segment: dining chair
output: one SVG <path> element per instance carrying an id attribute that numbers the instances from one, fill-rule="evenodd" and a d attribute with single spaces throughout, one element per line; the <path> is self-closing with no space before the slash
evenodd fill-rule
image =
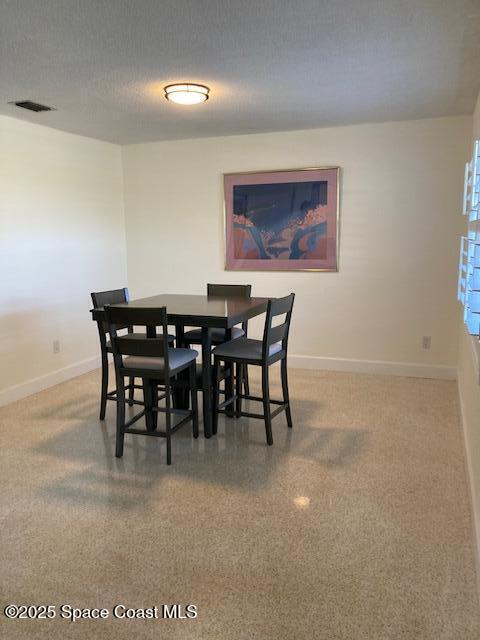
<path id="1" fill-rule="evenodd" d="M 116 457 L 123 457 L 124 437 L 126 433 L 167 438 L 167 464 L 171 465 L 171 435 L 187 422 L 192 421 L 193 436 L 197 438 L 199 433 L 196 385 L 196 359 L 199 353 L 194 349 L 170 347 L 167 324 L 167 314 L 166 307 L 154 308 L 131 308 L 106 305 L 104 308 L 114 359 L 117 386 Z M 143 410 L 125 423 L 125 390 L 124 379 L 132 377 L 142 378 L 144 393 Z M 180 409 L 172 406 L 172 391 L 178 385 L 186 385 L 190 391 L 191 409 Z M 159 327 L 163 330 L 160 335 L 138 337 L 134 334 L 118 335 L 118 327 L 141 326 L 146 328 Z M 157 427 L 158 412 L 165 414 L 165 430 L 161 431 Z M 141 429 L 131 426 L 144 416 L 147 428 Z M 173 416 L 182 416 L 176 424 L 172 424 Z M 165 400 L 165 407 L 158 407 L 159 400 Z M 188 373 L 187 379 L 180 374 Z M 164 394 L 159 395 L 159 387 Z"/>
<path id="2" fill-rule="evenodd" d="M 268 446 L 273 444 L 272 425 L 272 419 L 282 411 L 285 411 L 288 428 L 292 428 L 292 421 L 289 397 L 287 366 L 288 339 L 295 293 L 289 295 L 280 299 L 269 300 L 266 315 L 264 331 L 262 340 L 255 340 L 243 337 L 222 344 L 214 348 L 213 387 L 213 433 L 217 433 L 218 423 L 218 414 L 226 412 L 225 407 L 235 402 L 235 416 L 264 419 Z M 242 368 L 248 365 L 261 366 L 262 374 L 262 397 L 241 393 Z M 236 390 L 234 395 L 219 404 L 219 388 L 218 377 L 222 362 L 236 368 Z M 283 400 L 276 400 L 270 399 L 269 381 L 269 367 L 280 360 Z M 263 402 L 263 414 L 242 411 L 242 399 Z M 272 321 L 282 315 L 283 319 L 274 326 Z M 278 405 L 275 410 L 271 410 L 271 404 Z"/>
<path id="3" fill-rule="evenodd" d="M 104 421 L 106 410 L 106 406 L 107 400 L 116 400 L 116 396 L 117 390 L 108 391 L 109 374 L 108 363 L 108 354 L 112 352 L 111 344 L 107 337 L 108 329 L 107 324 L 99 320 L 97 324 L 99 334 L 101 354 L 101 367 L 102 371 L 100 409 L 99 419 Z M 94 308 L 102 308 L 106 305 L 124 303 L 129 301 L 129 291 L 127 287 L 118 289 L 91 293 L 91 297 Z M 134 390 L 142 387 L 136 386 L 134 377 L 130 377 L 128 384 L 124 388 L 129 391 L 128 402 L 132 404 L 134 397 Z M 133 334 L 133 328 L 132 326 L 125 326 L 129 334 Z M 141 337 L 145 338 L 146 334 L 134 334 L 137 337 Z M 173 344 L 174 336 L 169 336 L 169 339 Z"/>
<path id="4" fill-rule="evenodd" d="M 224 284 L 215 284 L 207 283 L 207 296 L 235 297 L 242 298 L 251 298 L 251 293 L 252 285 Z M 187 346 L 192 345 L 200 345 L 202 342 L 202 333 L 201 329 L 193 329 L 184 333 L 183 340 L 183 344 Z M 212 345 L 215 346 L 223 343 L 227 341 L 225 329 L 217 328 L 212 328 L 211 333 Z M 232 340 L 242 337 L 246 337 L 248 332 L 248 321 L 244 321 L 240 326 L 232 327 Z M 248 369 L 245 365 L 243 372 L 243 381 L 245 393 L 249 395 L 249 388 Z"/>

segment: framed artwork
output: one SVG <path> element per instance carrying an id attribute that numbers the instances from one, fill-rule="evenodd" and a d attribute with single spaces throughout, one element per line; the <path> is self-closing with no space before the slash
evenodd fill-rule
<path id="1" fill-rule="evenodd" d="M 339 167 L 246 173 L 226 174 L 224 179 L 226 229 L 226 270 L 292 270 L 337 271 L 338 258 Z"/>

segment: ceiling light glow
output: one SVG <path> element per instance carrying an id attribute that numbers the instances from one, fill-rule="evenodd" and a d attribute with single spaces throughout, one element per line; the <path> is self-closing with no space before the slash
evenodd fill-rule
<path id="1" fill-rule="evenodd" d="M 165 95 L 166 99 L 175 103 L 185 105 L 190 105 L 202 103 L 208 99 L 210 89 L 204 85 L 189 83 L 182 83 L 180 84 L 174 84 L 164 87 Z"/>

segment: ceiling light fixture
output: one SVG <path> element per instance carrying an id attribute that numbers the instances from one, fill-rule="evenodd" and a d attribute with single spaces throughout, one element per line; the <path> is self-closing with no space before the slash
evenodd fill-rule
<path id="1" fill-rule="evenodd" d="M 184 105 L 189 105 L 201 103 L 208 99 L 210 89 L 204 85 L 189 83 L 181 83 L 169 85 L 164 87 L 165 95 L 166 99 L 173 102 Z"/>

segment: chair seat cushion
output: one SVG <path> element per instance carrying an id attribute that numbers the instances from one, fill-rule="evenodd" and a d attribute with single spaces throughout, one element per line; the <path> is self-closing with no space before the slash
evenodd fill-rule
<path id="1" fill-rule="evenodd" d="M 241 338 L 221 344 L 213 349 L 213 354 L 221 358 L 223 357 L 231 359 L 261 360 L 262 356 L 262 341 L 246 338 Z M 269 351 L 269 356 L 272 356 L 282 351 L 282 347 L 281 343 L 277 343 L 270 346 Z"/>
<path id="2" fill-rule="evenodd" d="M 150 371 L 157 371 L 163 374 L 165 367 L 165 362 L 163 357 L 128 356 L 123 358 L 123 365 L 124 369 L 133 369 Z M 170 371 L 173 371 L 184 368 L 198 357 L 198 352 L 192 349 L 176 348 L 170 348 L 168 353 L 169 357 L 169 363 Z"/>
<path id="3" fill-rule="evenodd" d="M 137 339 L 141 338 L 145 338 L 147 337 L 145 333 L 132 333 L 130 334 L 126 334 L 121 336 L 121 337 L 126 338 L 133 338 Z M 175 336 L 168 334 L 168 341 L 169 343 L 173 343 L 175 339 Z M 106 344 L 108 350 L 111 350 L 111 342 L 109 339 Z M 159 333 L 158 336 L 159 337 L 163 334 Z"/>
<path id="4" fill-rule="evenodd" d="M 202 340 L 202 329 L 194 329 L 184 333 L 184 337 L 185 341 L 197 344 L 201 344 Z M 227 330 L 219 328 L 213 328 L 211 331 L 211 338 L 213 344 L 223 344 L 226 340 L 225 335 Z M 232 327 L 232 339 L 236 339 L 240 337 L 244 336 L 244 332 L 242 328 L 238 327 Z"/>

